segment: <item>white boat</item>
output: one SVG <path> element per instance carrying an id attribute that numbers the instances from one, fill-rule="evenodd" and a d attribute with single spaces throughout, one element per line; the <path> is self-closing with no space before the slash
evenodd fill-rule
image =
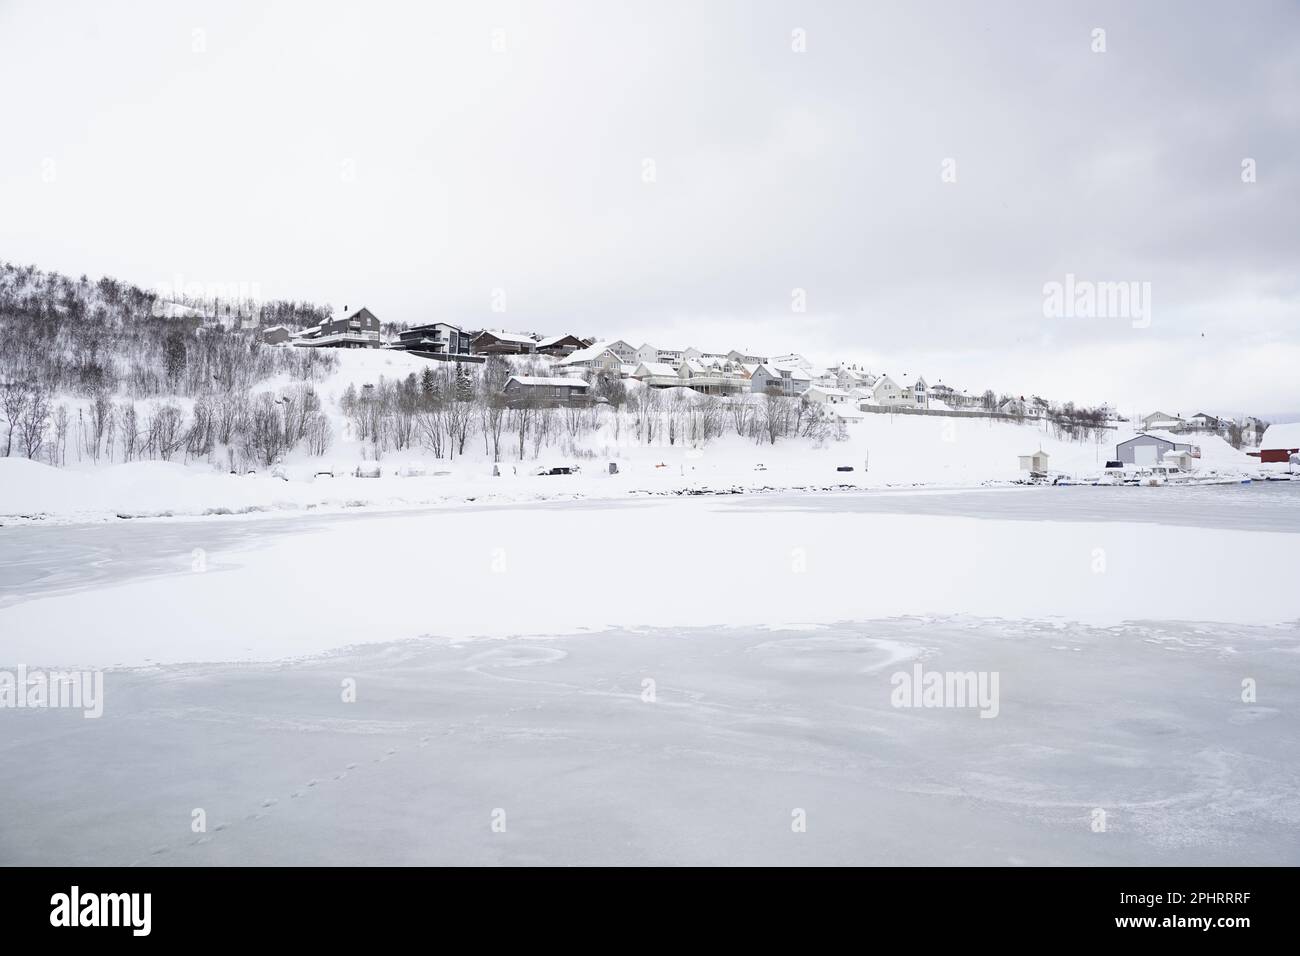
<path id="1" fill-rule="evenodd" d="M 1192 479 L 1191 483 L 1197 485 L 1230 485 L 1247 484 L 1251 483 L 1251 478 L 1243 476 L 1211 475 L 1197 476 Z"/>
<path id="2" fill-rule="evenodd" d="M 1155 487 L 1171 484 L 1185 484 L 1191 479 L 1190 474 L 1175 467 L 1158 465 L 1140 469 L 1124 478 L 1123 484 L 1132 486 Z"/>

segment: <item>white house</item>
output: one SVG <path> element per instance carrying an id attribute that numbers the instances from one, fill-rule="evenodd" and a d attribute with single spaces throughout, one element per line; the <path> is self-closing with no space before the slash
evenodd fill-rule
<path id="1" fill-rule="evenodd" d="M 1026 400 L 1024 396 L 1008 398 L 998 405 L 997 411 L 1002 414 L 1037 420 L 1043 417 L 1045 410 L 1045 403 L 1040 399 Z"/>
<path id="2" fill-rule="evenodd" d="M 607 344 L 608 348 L 618 356 L 621 362 L 636 364 L 641 360 L 638 357 L 639 350 L 632 346 L 624 340 L 618 340 Z"/>
<path id="3" fill-rule="evenodd" d="M 837 387 L 846 390 L 851 390 L 855 388 L 870 388 L 876 377 L 866 370 L 842 364 L 837 368 L 833 370 Z"/>
<path id="4" fill-rule="evenodd" d="M 840 388 L 830 387 L 814 384 L 803 393 L 802 398 L 812 403 L 823 405 L 850 405 L 852 396 L 848 391 Z"/>
<path id="5" fill-rule="evenodd" d="M 1186 422 L 1178 416 L 1157 411 L 1145 416 L 1140 419 L 1143 431 L 1149 431 L 1154 429 L 1171 430 L 1186 426 Z"/>
<path id="6" fill-rule="evenodd" d="M 559 361 L 558 365 L 566 370 L 585 369 L 595 374 L 606 372 L 621 376 L 622 360 L 604 343 L 598 342 L 586 348 L 575 351 Z"/>
<path id="7" fill-rule="evenodd" d="M 680 384 L 678 372 L 670 364 L 655 362 L 641 362 L 632 373 L 630 377 L 646 384 L 661 387 Z"/>
<path id="8" fill-rule="evenodd" d="M 747 390 L 750 384 L 739 371 L 733 371 L 692 359 L 687 359 L 682 362 L 678 369 L 680 384 L 706 394 L 732 395 Z"/>
<path id="9" fill-rule="evenodd" d="M 874 404 L 886 407 L 895 407 L 906 404 L 903 394 L 903 390 L 888 374 L 881 374 L 872 386 L 872 396 Z"/>

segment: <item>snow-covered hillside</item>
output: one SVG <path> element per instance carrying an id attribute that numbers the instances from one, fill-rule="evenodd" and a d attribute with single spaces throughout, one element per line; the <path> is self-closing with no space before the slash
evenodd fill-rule
<path id="1" fill-rule="evenodd" d="M 78 519 L 112 516 L 200 515 L 238 512 L 409 506 L 475 500 L 513 500 L 576 496 L 621 497 L 636 492 L 848 486 L 874 488 L 920 485 L 967 486 L 1022 479 L 1018 457 L 1040 450 L 1049 453 L 1051 470 L 1079 475 L 1097 471 L 1131 430 L 1119 429 L 1098 442 L 1058 439 L 1049 424 L 970 418 L 869 414 L 844 426 L 841 438 L 785 437 L 773 443 L 735 434 L 729 427 L 706 443 L 669 442 L 663 429 L 649 443 L 638 439 L 628 410 L 595 409 L 594 428 L 570 435 L 558 428 L 537 444 L 530 438 L 521 460 L 514 439 L 504 442 L 496 469 L 487 439 L 472 429 L 462 455 L 438 458 L 418 442 L 400 450 L 381 450 L 357 437 L 355 424 L 343 410 L 344 395 L 423 374 L 434 363 L 394 350 L 339 351 L 336 366 L 312 383 L 334 436 L 325 454 L 315 454 L 301 442 L 272 467 L 250 464 L 231 475 L 228 455 L 112 463 L 69 460 L 62 468 L 14 457 L 0 460 L 0 516 Z M 1246 472 L 1258 470 L 1258 463 L 1215 436 L 1199 438 L 1203 467 Z M 262 382 L 253 393 L 273 398 L 303 383 L 287 374 Z M 378 456 L 379 478 L 353 476 L 359 463 Z M 580 474 L 536 476 L 542 466 L 579 466 Z"/>

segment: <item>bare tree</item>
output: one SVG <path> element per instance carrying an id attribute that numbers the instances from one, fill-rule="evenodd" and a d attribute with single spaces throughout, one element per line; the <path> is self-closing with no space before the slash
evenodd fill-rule
<path id="1" fill-rule="evenodd" d="M 186 436 L 184 414 L 178 406 L 171 404 L 166 404 L 155 409 L 149 420 L 147 427 L 147 443 L 149 448 L 165 460 L 169 460 L 184 445 Z"/>
<path id="2" fill-rule="evenodd" d="M 755 436 L 760 441 L 765 438 L 771 444 L 775 444 L 778 438 L 784 437 L 790 433 L 795 412 L 793 399 L 785 398 L 769 392 L 765 395 L 761 408 L 761 413 L 756 423 Z"/>
<path id="3" fill-rule="evenodd" d="M 44 389 L 37 387 L 32 390 L 20 422 L 20 431 L 24 449 L 28 458 L 35 458 L 44 443 L 50 416 L 49 395 Z"/>
<path id="4" fill-rule="evenodd" d="M 485 452 L 490 451 L 494 462 L 500 462 L 501 442 L 507 414 L 507 404 L 504 394 L 504 387 L 510 376 L 510 366 L 498 356 L 490 356 L 485 363 L 479 381 L 478 399 L 480 411 L 480 420 L 484 436 Z"/>
<path id="5" fill-rule="evenodd" d="M 305 435 L 309 451 L 312 455 L 321 456 L 327 452 L 332 442 L 332 428 L 329 418 L 322 412 L 316 412 L 308 421 Z"/>
<path id="6" fill-rule="evenodd" d="M 54 438 L 50 463 L 54 465 L 66 465 L 66 446 L 69 418 L 67 405 L 60 403 L 55 411 L 53 420 Z"/>
<path id="7" fill-rule="evenodd" d="M 522 461 L 524 457 L 527 439 L 534 427 L 538 417 L 539 407 L 535 399 L 529 398 L 523 398 L 510 405 L 511 427 L 516 436 L 517 442 L 517 458 Z"/>
<path id="8" fill-rule="evenodd" d="M 6 458 L 11 454 L 13 439 L 26 410 L 31 398 L 32 385 L 24 380 L 6 383 L 0 396 L 8 426 L 5 454 Z"/>
<path id="9" fill-rule="evenodd" d="M 472 391 L 466 393 L 463 382 L 458 382 L 457 386 L 446 405 L 444 419 L 448 440 L 448 446 L 452 458 L 457 454 L 463 455 L 465 446 L 475 414 Z"/>
<path id="10" fill-rule="evenodd" d="M 727 413 L 736 435 L 743 436 L 749 432 L 751 418 L 754 406 L 745 395 L 739 395 L 732 398 L 727 404 Z"/>

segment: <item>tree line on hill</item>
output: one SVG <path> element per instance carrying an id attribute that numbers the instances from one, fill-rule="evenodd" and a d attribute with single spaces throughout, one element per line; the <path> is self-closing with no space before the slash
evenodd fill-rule
<path id="1" fill-rule="evenodd" d="M 139 458 L 203 457 L 221 445 L 254 459 L 262 458 L 271 433 L 301 441 L 311 434 L 327 445 L 318 397 L 289 403 L 286 396 L 249 398 L 253 387 L 277 375 L 308 383 L 337 368 L 337 356 L 317 350 L 284 350 L 264 345 L 250 332 L 153 315 L 157 294 L 106 276 L 94 282 L 0 262 L 0 408 L 6 428 L 4 452 L 66 465 L 70 453 L 78 460 L 130 461 Z M 279 318 L 316 314 L 310 303 L 272 302 L 263 307 Z"/>

